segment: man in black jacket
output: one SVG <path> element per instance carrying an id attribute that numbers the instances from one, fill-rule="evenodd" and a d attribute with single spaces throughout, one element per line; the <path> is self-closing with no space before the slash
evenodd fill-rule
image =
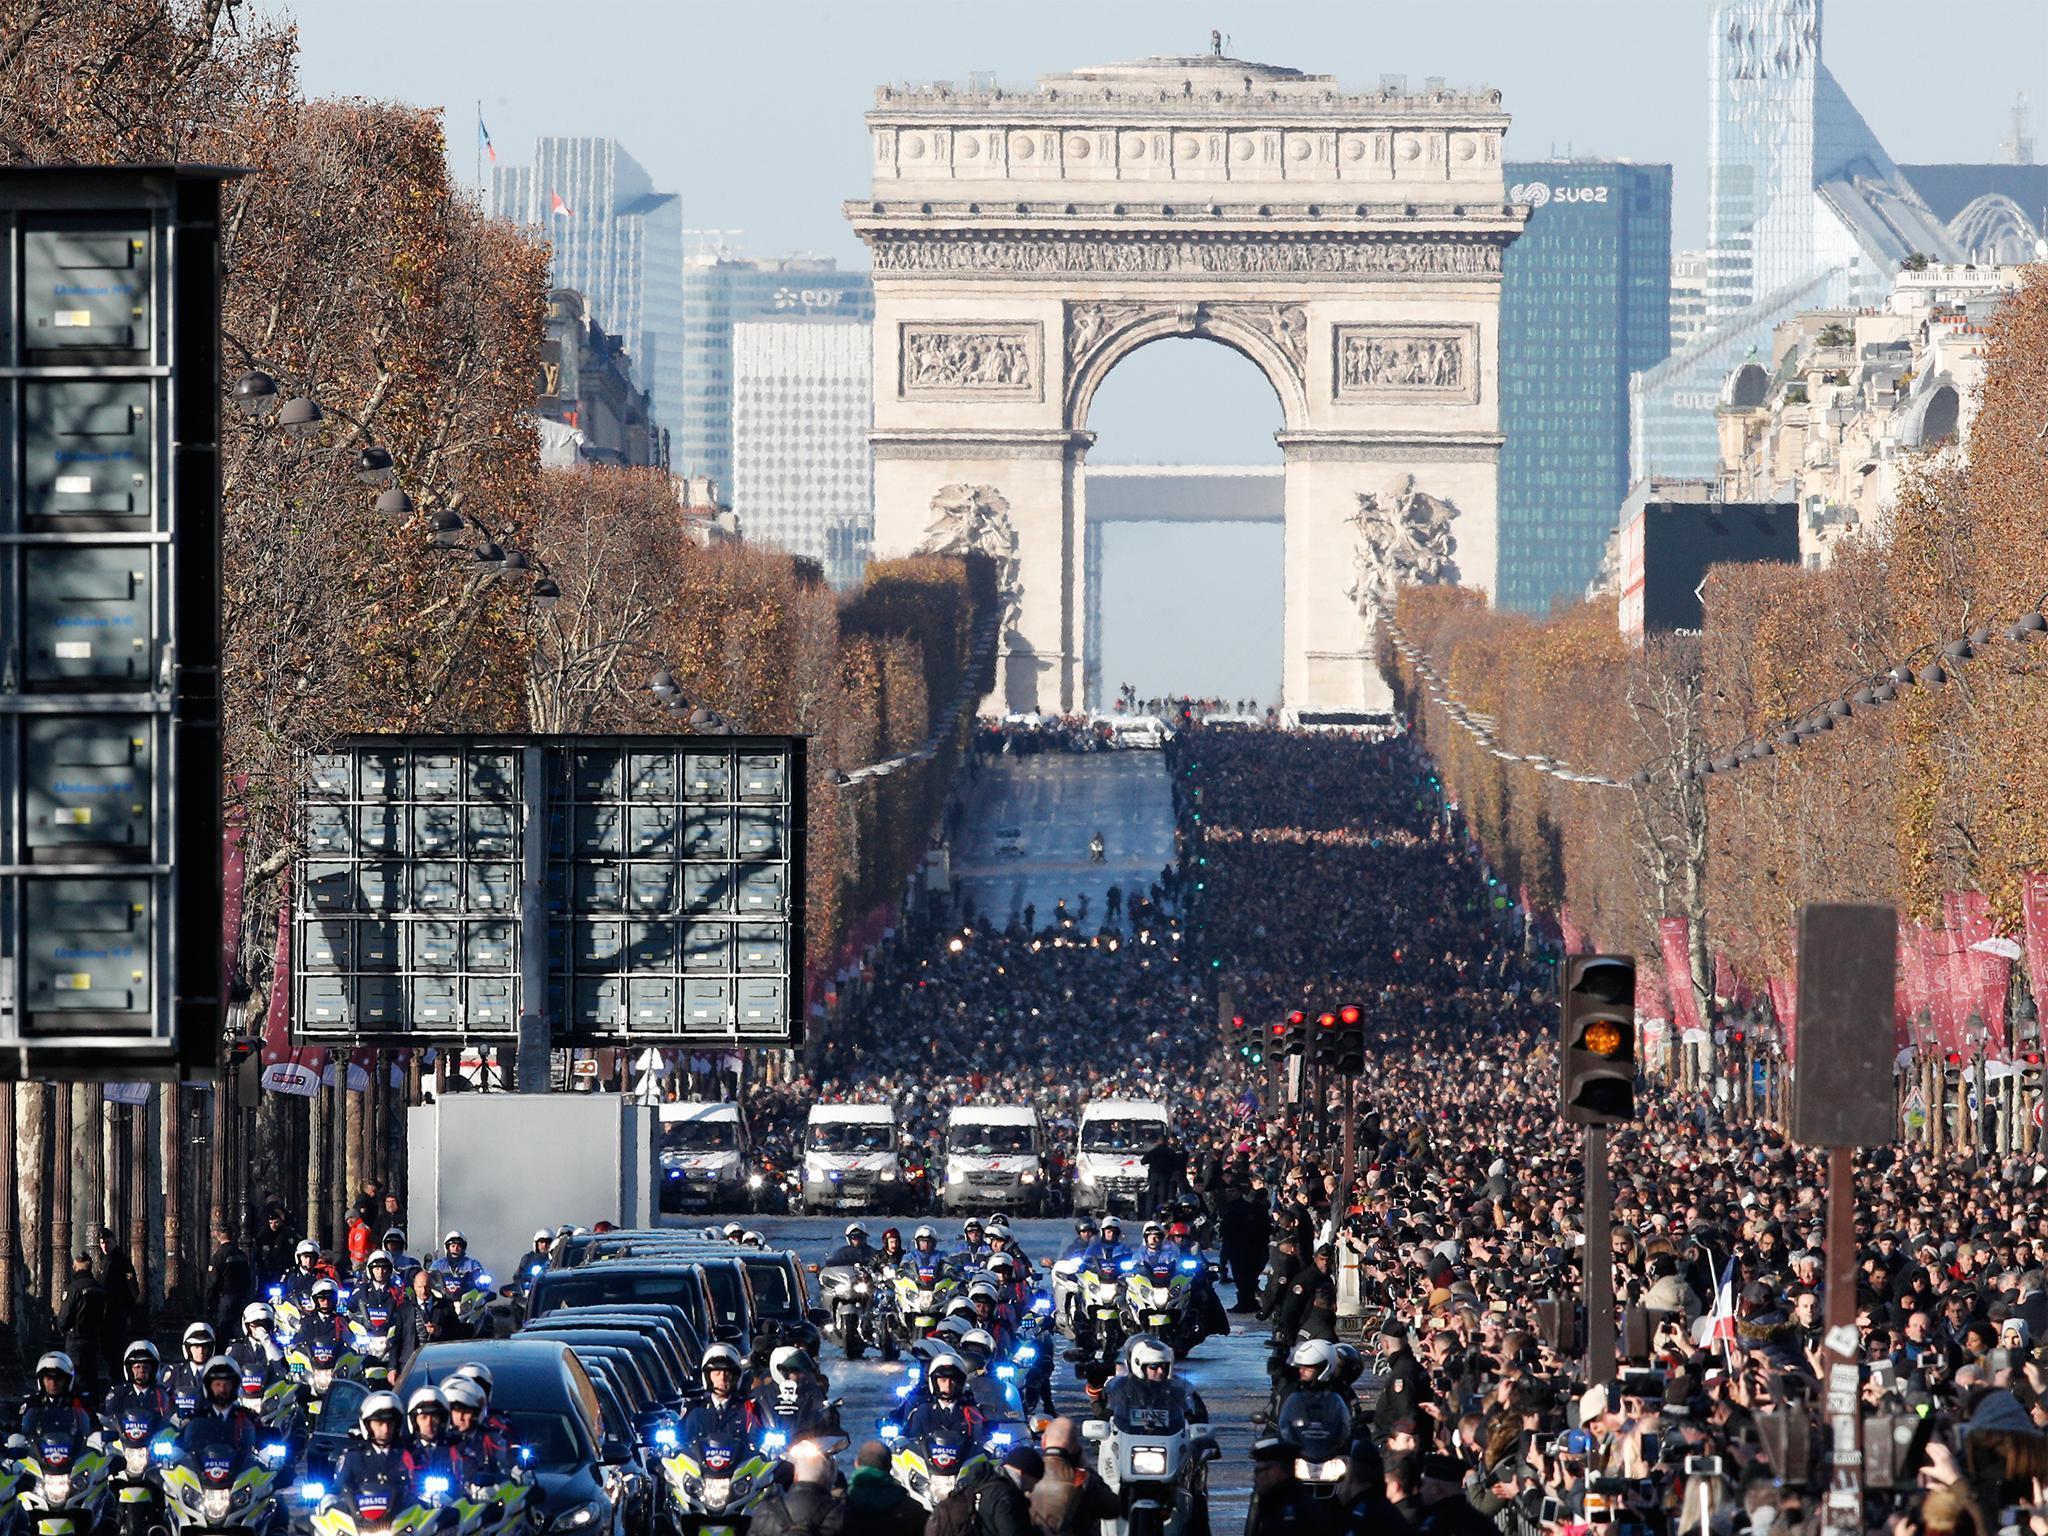
<path id="1" fill-rule="evenodd" d="M 240 1332 L 242 1311 L 254 1297 L 254 1272 L 250 1259 L 228 1230 L 222 1228 L 215 1231 L 216 1247 L 209 1261 L 206 1279 L 206 1306 L 216 1337 L 232 1339 Z"/>
<path id="2" fill-rule="evenodd" d="M 1273 1229 L 1272 1216 L 1263 1180 L 1253 1174 L 1249 1189 L 1237 1183 L 1234 1175 L 1227 1175 L 1219 1223 L 1220 1247 L 1237 1291 L 1234 1311 L 1249 1312 L 1257 1306 L 1256 1287 L 1267 1256 Z"/>
<path id="3" fill-rule="evenodd" d="M 80 1389 L 95 1398 L 103 1376 L 100 1367 L 102 1343 L 106 1330 L 107 1294 L 94 1274 L 90 1256 L 81 1254 L 75 1258 L 57 1326 L 64 1339 L 64 1349 L 74 1363 Z"/>
<path id="4" fill-rule="evenodd" d="M 1383 1439 L 1397 1422 L 1407 1418 L 1421 1424 L 1423 1406 L 1434 1398 L 1426 1373 L 1410 1348 L 1406 1327 L 1390 1315 L 1382 1327 L 1379 1341 L 1381 1364 L 1382 1391 L 1374 1415 L 1374 1432 Z"/>
<path id="5" fill-rule="evenodd" d="M 767 1499 L 754 1513 L 749 1529 L 753 1536 L 786 1536 L 790 1533 L 802 1533 L 806 1536 L 831 1536 L 846 1530 L 846 1506 L 834 1496 L 832 1488 L 833 1464 L 811 1441 L 798 1441 L 788 1455 L 794 1479 L 786 1490 Z"/>

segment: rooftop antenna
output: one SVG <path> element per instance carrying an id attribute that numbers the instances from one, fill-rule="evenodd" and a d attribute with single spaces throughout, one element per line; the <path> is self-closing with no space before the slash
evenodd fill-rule
<path id="1" fill-rule="evenodd" d="M 2018 165 L 2034 164 L 2034 148 L 2031 133 L 2031 114 L 2028 94 L 2023 90 L 2017 93 L 2010 117 L 2011 130 L 2001 149 L 2006 163 Z"/>
<path id="2" fill-rule="evenodd" d="M 732 259 L 740 253 L 739 241 L 743 240 L 745 233 L 743 229 L 686 228 L 683 232 L 687 250 L 694 256 L 707 256 L 716 260 Z"/>

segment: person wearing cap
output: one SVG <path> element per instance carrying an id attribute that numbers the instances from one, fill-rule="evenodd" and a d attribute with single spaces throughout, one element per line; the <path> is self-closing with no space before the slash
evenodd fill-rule
<path id="1" fill-rule="evenodd" d="M 866 1225 L 857 1220 L 848 1224 L 844 1231 L 844 1241 L 823 1260 L 826 1267 L 848 1266 L 864 1268 L 872 1266 L 878 1260 L 878 1251 L 869 1243 Z"/>
<path id="2" fill-rule="evenodd" d="M 830 1458 L 811 1440 L 799 1440 L 790 1448 L 787 1459 L 793 1475 L 789 1487 L 767 1498 L 754 1512 L 748 1529 L 753 1536 L 783 1536 L 795 1532 L 829 1536 L 849 1530 L 846 1503 L 833 1495 L 833 1466 Z"/>
<path id="3" fill-rule="evenodd" d="M 1094 1469 L 1086 1465 L 1077 1423 L 1065 1416 L 1053 1419 L 1044 1430 L 1040 1446 L 1046 1474 L 1030 1494 L 1029 1509 L 1034 1528 L 1054 1536 L 1096 1535 L 1103 1520 L 1114 1520 L 1122 1513 L 1119 1499 Z"/>
<path id="4" fill-rule="evenodd" d="M 1334 1249 L 1324 1244 L 1315 1250 L 1311 1264 L 1299 1272 L 1287 1287 L 1274 1318 L 1274 1334 L 1291 1344 L 1302 1339 L 1320 1339 L 1332 1341 L 1336 1338 L 1336 1290 Z"/>
<path id="5" fill-rule="evenodd" d="M 1411 1348 L 1406 1328 L 1391 1311 L 1382 1323 L 1377 1342 L 1382 1391 L 1374 1410 L 1373 1422 L 1375 1434 L 1384 1440 L 1397 1422 L 1405 1419 L 1420 1425 L 1422 1415 L 1435 1400 L 1430 1382 Z"/>
<path id="6" fill-rule="evenodd" d="M 1441 1453 L 1427 1453 L 1417 1460 L 1419 1516 L 1415 1523 L 1416 1536 L 1498 1536 L 1498 1527 L 1480 1512 L 1464 1494 L 1465 1469 L 1455 1456 Z"/>

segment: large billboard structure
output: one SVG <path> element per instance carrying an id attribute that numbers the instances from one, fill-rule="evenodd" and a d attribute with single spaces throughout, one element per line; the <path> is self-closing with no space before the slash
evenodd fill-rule
<path id="1" fill-rule="evenodd" d="M 299 818 L 305 855 L 297 870 L 293 954 L 294 1025 L 301 1038 L 389 1044 L 491 1039 L 548 1045 L 791 1044 L 802 1036 L 804 744 L 800 738 L 652 736 L 388 736 L 354 738 L 309 759 Z"/>
<path id="2" fill-rule="evenodd" d="M 0 1077 L 206 1077 L 214 1070 L 223 1027 L 219 642 L 219 212 L 222 169 L 183 166 L 0 168 L 0 546 Z"/>

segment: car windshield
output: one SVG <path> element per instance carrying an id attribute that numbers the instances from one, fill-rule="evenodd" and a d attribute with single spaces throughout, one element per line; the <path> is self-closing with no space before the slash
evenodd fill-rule
<path id="1" fill-rule="evenodd" d="M 948 1132 L 948 1149 L 953 1152 L 979 1156 L 1025 1153 L 1034 1151 L 1033 1128 L 1026 1124 L 955 1123 Z"/>
<path id="2" fill-rule="evenodd" d="M 705 1277 L 711 1293 L 717 1324 L 745 1329 L 748 1323 L 740 1276 L 729 1264 L 714 1264 L 706 1267 Z"/>
<path id="3" fill-rule="evenodd" d="M 1171 1380 L 1156 1382 L 1126 1377 L 1119 1380 L 1109 1393 L 1111 1415 L 1116 1428 L 1126 1433 L 1164 1435 L 1179 1432 L 1185 1424 L 1181 1392 Z"/>
<path id="4" fill-rule="evenodd" d="M 895 1139 L 893 1124 L 888 1122 L 871 1122 L 827 1121 L 811 1123 L 808 1128 L 807 1147 L 812 1151 L 838 1154 L 887 1152 L 893 1150 Z"/>
<path id="5" fill-rule="evenodd" d="M 728 1151 L 738 1149 L 738 1126 L 734 1121 L 689 1120 L 666 1123 L 662 1130 L 662 1146 L 664 1150 L 683 1152 Z"/>
<path id="6" fill-rule="evenodd" d="M 1115 1152 L 1151 1148 L 1165 1132 L 1165 1122 L 1155 1119 L 1098 1118 L 1089 1120 L 1083 1127 L 1081 1135 L 1081 1150 L 1085 1152 Z"/>
<path id="7" fill-rule="evenodd" d="M 532 1449 L 534 1465 L 544 1471 L 573 1470 L 586 1459 L 582 1440 L 568 1414 L 514 1408 L 505 1411 L 511 1444 Z"/>
<path id="8" fill-rule="evenodd" d="M 750 1277 L 756 1310 L 761 1316 L 784 1320 L 793 1320 L 799 1315 L 800 1307 L 791 1288 L 789 1275 L 784 1261 L 770 1259 L 744 1260 Z"/>

